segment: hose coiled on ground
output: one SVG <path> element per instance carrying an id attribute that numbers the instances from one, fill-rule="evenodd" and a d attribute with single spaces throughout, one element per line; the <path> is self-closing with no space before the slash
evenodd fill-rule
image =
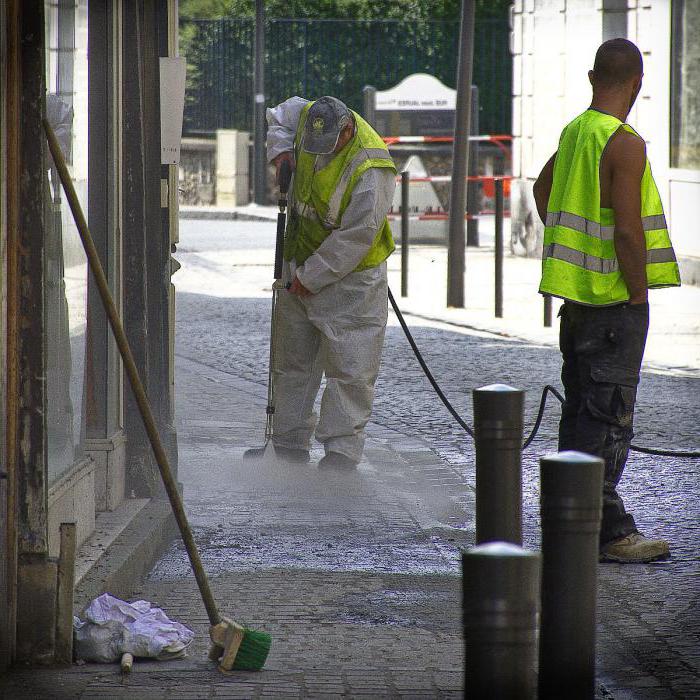
<path id="1" fill-rule="evenodd" d="M 470 437 L 474 438 L 474 431 L 459 414 L 441 389 L 427 365 L 410 331 L 390 289 L 388 293 L 389 300 L 404 333 L 423 371 L 438 396 L 455 420 L 467 433 Z M 543 389 L 537 416 L 533 427 L 529 435 L 523 444 L 523 450 L 529 447 L 539 431 L 546 407 L 547 397 L 550 392 L 562 405 L 565 399 L 558 390 L 551 385 L 545 385 Z M 632 444 L 629 448 L 636 452 L 653 455 L 693 459 L 700 458 L 700 451 L 677 451 L 636 446 Z"/>

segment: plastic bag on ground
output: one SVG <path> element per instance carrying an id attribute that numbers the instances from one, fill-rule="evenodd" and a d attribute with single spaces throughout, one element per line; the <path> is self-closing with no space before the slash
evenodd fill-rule
<path id="1" fill-rule="evenodd" d="M 146 657 L 164 660 L 183 657 L 194 636 L 192 631 L 180 623 L 170 620 L 162 610 L 143 600 L 128 603 L 106 593 L 92 601 L 85 611 L 85 622 L 74 616 L 75 653 L 77 658 L 89 661 L 109 663 L 119 661 L 123 653 L 130 653 L 135 657 Z"/>

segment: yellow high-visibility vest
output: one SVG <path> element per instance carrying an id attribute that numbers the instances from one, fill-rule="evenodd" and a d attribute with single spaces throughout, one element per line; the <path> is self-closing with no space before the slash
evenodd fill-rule
<path id="1" fill-rule="evenodd" d="M 619 267 L 614 245 L 614 211 L 600 206 L 601 194 L 599 171 L 601 158 L 608 141 L 621 128 L 636 134 L 630 126 L 615 117 L 589 108 L 565 127 L 561 135 L 554 166 L 552 190 L 548 202 L 544 236 L 542 274 L 539 292 L 590 305 L 610 305 L 628 301 L 629 293 Z M 680 274 L 669 235 L 660 196 L 647 159 L 641 183 L 641 216 L 646 240 L 647 256 L 646 271 L 649 289 L 680 285 Z"/>
<path id="2" fill-rule="evenodd" d="M 396 174 L 396 167 L 382 139 L 362 117 L 353 112 L 357 131 L 349 143 L 323 168 L 316 169 L 318 156 L 305 152 L 301 146 L 304 128 L 309 109 L 313 103 L 308 103 L 302 112 L 295 140 L 296 169 L 294 176 L 292 206 L 285 240 L 284 255 L 286 260 L 295 259 L 300 266 L 341 223 L 342 216 L 349 202 L 355 185 L 364 172 L 370 168 L 389 168 Z M 358 271 L 378 266 L 392 253 L 395 247 L 388 221 L 385 217 L 367 254 L 355 269 Z"/>

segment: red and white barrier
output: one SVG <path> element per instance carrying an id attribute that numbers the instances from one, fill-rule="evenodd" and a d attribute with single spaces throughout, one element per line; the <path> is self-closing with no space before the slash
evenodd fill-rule
<path id="1" fill-rule="evenodd" d="M 438 212 L 434 213 L 426 212 L 409 214 L 408 219 L 411 221 L 447 221 L 449 217 L 449 212 Z M 495 212 L 492 210 L 485 210 L 476 215 L 469 214 L 465 214 L 465 220 L 471 220 L 485 218 L 489 216 L 493 216 Z M 401 220 L 401 213 L 389 212 L 386 217 L 390 220 Z M 510 218 L 510 211 L 507 210 L 503 212 L 505 218 Z"/>
<path id="2" fill-rule="evenodd" d="M 417 143 L 450 143 L 454 141 L 454 136 L 393 136 L 382 138 L 387 145 Z M 468 137 L 469 141 L 501 143 L 501 142 L 512 141 L 512 135 L 490 135 L 471 135 Z"/>
<path id="3" fill-rule="evenodd" d="M 480 175 L 478 176 L 466 176 L 464 180 L 477 181 L 485 181 L 494 182 L 497 180 L 501 180 L 505 182 L 510 182 L 513 178 L 513 176 L 507 175 Z M 439 176 L 419 176 L 409 178 L 409 182 L 449 182 L 453 179 L 451 175 L 441 175 Z M 401 182 L 401 177 L 397 175 L 396 180 Z"/>
<path id="4" fill-rule="evenodd" d="M 514 176 L 506 175 L 495 175 L 491 176 L 485 175 L 477 176 L 466 176 L 464 180 L 471 181 L 481 181 L 484 183 L 483 192 L 486 197 L 491 198 L 495 197 L 495 180 L 501 180 L 504 184 L 504 196 L 510 196 L 510 184 Z M 450 182 L 452 178 L 450 175 L 439 175 L 437 176 L 419 176 L 409 178 L 409 183 L 431 182 L 444 183 Z M 400 183 L 401 177 L 397 176 L 396 181 Z"/>

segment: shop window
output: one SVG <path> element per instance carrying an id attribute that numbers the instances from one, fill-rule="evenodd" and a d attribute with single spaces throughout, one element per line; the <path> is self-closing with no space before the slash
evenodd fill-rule
<path id="1" fill-rule="evenodd" d="M 47 345 L 47 414 L 48 480 L 52 483 L 83 457 L 84 422 L 83 418 L 86 341 L 87 265 L 80 239 L 51 159 L 45 182 L 45 213 L 46 231 L 45 254 L 45 322 Z M 45 4 L 46 30 L 46 115 L 56 133 L 67 161 L 82 207 L 87 215 L 88 162 L 87 133 L 88 76 L 87 65 L 87 0 L 55 0 Z"/>
<path id="2" fill-rule="evenodd" d="M 672 0 L 672 38 L 671 51 L 672 61 L 671 120 L 671 166 L 676 168 L 700 170 L 700 0 Z"/>

